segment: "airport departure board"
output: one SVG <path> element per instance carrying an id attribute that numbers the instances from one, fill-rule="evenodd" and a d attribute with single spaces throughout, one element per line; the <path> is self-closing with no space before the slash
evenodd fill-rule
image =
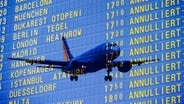
<path id="1" fill-rule="evenodd" d="M 184 83 L 183 85 L 184 75 L 183 66 L 184 50 L 183 46 L 184 42 L 184 0 L 0 0 L 0 104 L 184 104 Z M 99 71 L 78 76 L 78 81 L 70 81 L 70 75 L 63 72 L 59 69 L 50 67 L 37 67 L 37 63 L 32 65 L 23 61 L 13 60 L 7 58 L 38 59 L 60 61 L 64 61 L 62 37 L 66 39 L 71 52 L 75 57 L 103 43 L 110 42 L 115 42 L 120 48 L 120 56 L 115 60 L 128 60 L 135 61 L 159 59 L 159 62 L 153 62 L 132 66 L 131 70 L 125 73 L 119 72 L 117 68 L 113 68 L 111 73 L 113 81 L 104 81 L 104 77 L 107 73 L 105 68 Z"/>

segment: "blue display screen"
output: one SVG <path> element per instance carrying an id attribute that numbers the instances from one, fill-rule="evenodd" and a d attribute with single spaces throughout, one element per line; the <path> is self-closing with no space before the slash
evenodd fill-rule
<path id="1" fill-rule="evenodd" d="M 0 104 L 184 104 L 183 96 L 184 86 L 183 82 L 184 76 L 183 66 L 184 66 L 183 60 L 184 54 L 183 46 L 184 42 L 184 22 L 183 18 L 184 10 L 184 0 L 12 0 L 0 0 Z M 109 73 L 112 77 L 112 81 L 105 81 L 104 78 L 108 73 L 107 68 L 103 67 L 98 68 L 105 62 L 99 60 L 98 64 L 91 64 L 98 61 L 102 55 L 102 51 L 95 50 L 97 46 L 104 43 L 113 43 L 118 46 L 120 50 L 117 58 L 109 61 L 107 63 L 127 62 L 138 62 L 148 60 L 140 65 L 132 65 L 131 69 L 127 72 L 120 72 L 117 66 L 112 66 L 112 71 Z M 84 71 L 90 66 L 91 67 L 90 73 L 86 73 L 82 75 L 78 75 L 78 81 L 71 81 L 71 74 L 67 73 L 63 70 L 63 64 L 67 63 L 65 70 L 81 68 L 85 66 Z M 62 62 L 61 67 L 57 68 L 53 67 L 49 67 L 51 64 L 30 63 L 25 61 L 8 59 L 10 58 L 32 60 L 49 60 Z M 92 56 L 92 58 L 97 57 L 95 62 L 91 62 L 90 53 L 93 48 L 98 56 Z M 64 47 L 64 43 L 62 37 L 64 37 L 69 47 Z M 70 53 L 63 51 L 68 48 L 73 56 L 71 57 Z M 79 60 L 79 57 L 83 57 L 83 60 Z M 158 60 L 153 62 L 150 60 Z M 71 60 L 66 60 L 67 58 Z M 72 58 L 77 60 L 72 60 Z"/>

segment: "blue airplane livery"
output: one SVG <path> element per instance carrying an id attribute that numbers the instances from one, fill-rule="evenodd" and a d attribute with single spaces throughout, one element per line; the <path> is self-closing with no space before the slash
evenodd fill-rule
<path id="1" fill-rule="evenodd" d="M 27 59 L 17 58 L 9 58 L 7 59 L 14 60 L 25 61 L 25 62 L 33 64 L 43 64 L 46 66 L 38 66 L 36 67 L 55 68 L 60 69 L 64 72 L 68 74 L 70 74 L 70 79 L 71 81 L 75 80 L 76 81 L 78 80 L 78 76 L 81 75 L 88 73 L 93 73 L 98 71 L 102 69 L 106 69 L 107 73 L 107 74 L 104 78 L 105 81 L 112 81 L 112 77 L 110 74 L 113 68 L 117 68 L 119 72 L 127 72 L 135 65 L 139 65 L 147 62 L 151 62 L 158 61 L 158 59 L 152 60 L 134 61 L 127 61 L 129 60 L 121 61 L 115 61 L 115 60 L 120 54 L 120 47 L 114 42 L 102 43 L 104 44 L 99 45 L 92 49 L 91 49 L 76 57 L 73 57 L 73 56 L 70 51 L 69 47 L 65 38 L 63 36 L 62 38 L 62 42 L 64 58 L 64 61 L 60 61 L 44 60 Z"/>

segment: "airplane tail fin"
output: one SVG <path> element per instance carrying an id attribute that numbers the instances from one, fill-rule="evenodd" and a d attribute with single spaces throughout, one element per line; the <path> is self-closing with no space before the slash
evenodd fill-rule
<path id="1" fill-rule="evenodd" d="M 64 54 L 64 59 L 68 61 L 72 59 L 73 57 L 70 51 L 67 43 L 65 38 L 63 36 L 62 39 L 62 43 Z"/>

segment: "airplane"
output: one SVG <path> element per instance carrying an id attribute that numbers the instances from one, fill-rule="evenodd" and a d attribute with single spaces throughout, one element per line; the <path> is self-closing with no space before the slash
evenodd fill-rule
<path id="1" fill-rule="evenodd" d="M 70 74 L 70 80 L 73 81 L 73 80 L 78 81 L 78 75 L 82 75 L 88 73 L 93 73 L 98 71 L 102 69 L 106 69 L 107 73 L 107 74 L 104 78 L 105 81 L 112 81 L 112 77 L 110 74 L 110 73 L 112 70 L 112 68 L 116 68 L 117 67 L 119 71 L 124 73 L 129 71 L 132 67 L 134 65 L 140 65 L 147 62 L 158 61 L 158 59 L 153 60 L 135 61 L 127 61 L 129 60 L 121 61 L 115 61 L 115 60 L 120 54 L 120 48 L 115 42 L 111 42 L 103 43 L 99 45 L 92 49 L 91 49 L 76 57 L 73 57 L 73 56 L 70 51 L 68 44 L 65 38 L 63 36 L 62 38 L 62 42 L 64 58 L 64 61 L 60 61 L 44 60 L 27 59 L 17 58 L 9 58 L 7 59 L 14 60 L 25 61 L 25 62 L 33 64 L 43 64 L 46 66 L 38 66 L 36 67 L 54 68 L 61 69 L 61 71 L 66 72 L 64 73 Z"/>

